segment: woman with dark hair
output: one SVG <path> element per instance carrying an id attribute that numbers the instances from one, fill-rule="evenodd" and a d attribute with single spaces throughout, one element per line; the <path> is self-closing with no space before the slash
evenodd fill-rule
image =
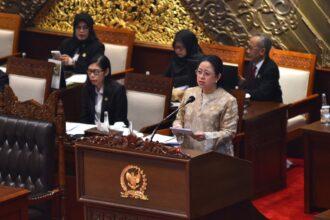
<path id="1" fill-rule="evenodd" d="M 104 112 L 107 111 L 108 115 L 109 125 L 113 124 L 116 122 L 123 122 L 128 126 L 127 113 L 127 100 L 126 91 L 124 87 L 115 81 L 111 80 L 111 67 L 109 59 L 105 55 L 101 55 L 92 59 L 89 66 L 87 70 L 88 78 L 83 89 L 82 98 L 82 107 L 81 122 L 86 123 L 93 124 L 97 122 L 104 122 Z"/>
<path id="2" fill-rule="evenodd" d="M 174 54 L 172 58 L 171 62 L 168 68 L 164 74 L 165 76 L 173 78 L 173 83 L 174 87 L 178 87 L 187 85 L 188 87 L 196 86 L 195 71 L 199 63 L 204 56 L 198 42 L 197 38 L 195 34 L 188 30 L 182 30 L 177 32 L 173 41 L 172 45 L 174 50 Z"/>
<path id="3" fill-rule="evenodd" d="M 60 59 L 64 66 L 64 71 L 72 71 L 79 74 L 86 74 L 87 67 L 91 60 L 94 56 L 104 54 L 105 47 L 97 38 L 95 32 L 93 28 L 94 22 L 92 17 L 87 13 L 80 13 L 75 16 L 73 24 L 73 37 L 65 40 L 60 44 L 59 49 L 61 53 Z"/>
<path id="4" fill-rule="evenodd" d="M 176 119 L 173 123 L 173 127 L 180 128 L 189 128 L 193 131 L 193 135 L 184 135 L 183 147 L 198 149 L 206 152 L 211 150 L 233 156 L 233 150 L 232 139 L 236 133 L 238 118 L 238 109 L 236 99 L 222 88 L 218 86 L 220 80 L 223 67 L 222 61 L 219 57 L 211 55 L 203 58 L 196 70 L 197 87 L 187 89 L 182 100 L 181 105 L 185 103 L 191 95 L 195 97 L 195 101 L 180 109 L 177 114 Z"/>

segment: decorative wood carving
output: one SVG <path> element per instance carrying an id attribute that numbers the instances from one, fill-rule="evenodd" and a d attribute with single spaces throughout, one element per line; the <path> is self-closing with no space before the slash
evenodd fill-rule
<path id="1" fill-rule="evenodd" d="M 9 86 L 5 86 L 2 96 L 0 107 L 1 107 L 1 113 L 18 117 L 34 119 L 39 120 L 47 121 L 55 123 L 56 121 L 56 116 L 57 104 L 59 97 L 59 90 L 52 93 L 43 105 L 33 100 L 30 100 L 22 102 L 18 101 L 18 99 L 15 95 L 13 91 Z"/>
<path id="2" fill-rule="evenodd" d="M 23 18 L 23 23 L 26 25 L 31 25 L 32 21 L 36 14 L 42 7 L 47 1 L 48 0 L 36 0 L 32 1 L 28 0 L 3 0 L 1 1 L 0 10 L 1 12 L 5 12 L 9 13 L 18 14 Z M 55 2 L 52 0 L 51 0 L 51 1 Z"/>
<path id="3" fill-rule="evenodd" d="M 126 137 L 119 135 L 114 134 L 110 134 L 107 136 L 96 136 L 84 137 L 76 141 L 77 143 L 87 145 L 91 145 L 103 147 L 112 148 L 130 151 L 140 152 L 164 156 L 180 158 L 190 158 L 189 156 L 181 152 L 180 148 L 173 148 L 157 142 L 143 141 L 144 140 L 133 135 L 130 135 Z"/>

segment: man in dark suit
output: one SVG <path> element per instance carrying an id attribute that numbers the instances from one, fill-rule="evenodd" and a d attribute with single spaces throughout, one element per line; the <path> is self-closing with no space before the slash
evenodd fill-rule
<path id="1" fill-rule="evenodd" d="M 248 45 L 247 54 L 251 60 L 245 72 L 244 79 L 243 76 L 240 80 L 240 88 L 244 90 L 251 95 L 251 100 L 260 101 L 269 101 L 282 102 L 282 93 L 281 88 L 279 84 L 279 70 L 277 65 L 274 61 L 269 58 L 269 52 L 272 46 L 272 42 L 267 36 L 260 34 L 256 34 L 250 38 Z"/>

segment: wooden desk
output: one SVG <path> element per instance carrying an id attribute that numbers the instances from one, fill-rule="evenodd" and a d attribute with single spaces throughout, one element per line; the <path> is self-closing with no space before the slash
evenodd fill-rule
<path id="1" fill-rule="evenodd" d="M 251 103 L 243 117 L 243 130 L 245 133 L 244 145 L 243 154 L 243 158 L 252 161 L 253 173 L 253 181 L 254 197 L 258 197 L 265 195 L 283 188 L 286 186 L 286 136 L 287 114 L 287 105 L 273 102 L 251 102 Z"/>
<path id="2" fill-rule="evenodd" d="M 30 192 L 28 190 L 19 188 L 0 186 L 0 219 L 7 220 L 28 220 L 28 203 L 27 199 L 28 195 Z"/>
<path id="3" fill-rule="evenodd" d="M 317 208 L 330 209 L 330 193 L 329 189 L 330 183 L 330 177 L 329 173 L 330 169 L 330 125 L 326 126 L 317 121 L 304 127 L 303 129 L 304 143 L 304 155 L 305 159 L 304 164 L 305 168 L 304 172 L 305 190 L 305 212 L 311 212 L 312 210 Z"/>

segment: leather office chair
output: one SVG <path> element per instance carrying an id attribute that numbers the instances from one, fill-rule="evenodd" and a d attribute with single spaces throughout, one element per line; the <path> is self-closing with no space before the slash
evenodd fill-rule
<path id="1" fill-rule="evenodd" d="M 46 61 L 30 59 L 26 58 L 14 57 L 9 57 L 6 65 L 7 69 L 6 71 L 8 75 L 9 79 L 9 84 L 20 101 L 24 101 L 26 100 L 33 99 L 38 102 L 42 104 L 48 97 L 50 93 L 51 89 L 51 83 L 52 77 L 54 70 L 55 65 Z"/>
<path id="2" fill-rule="evenodd" d="M 29 199 L 29 219 L 50 219 L 50 212 L 47 208 L 44 203 L 51 200 L 60 199 L 60 211 L 59 215 L 60 219 L 65 219 L 64 198 L 65 179 L 64 152 L 64 147 L 63 142 L 65 131 L 65 123 L 63 107 L 59 99 L 59 92 L 57 91 L 51 94 L 44 105 L 42 105 L 32 100 L 24 102 L 19 102 L 10 87 L 6 86 L 3 93 L 0 94 L 0 184 L 9 186 L 25 188 L 31 191 Z M 55 188 L 54 180 L 55 152 L 57 146 L 58 154 L 58 184 Z"/>
<path id="3" fill-rule="evenodd" d="M 284 103 L 289 105 L 288 112 L 288 119 L 287 132 L 288 130 L 287 140 L 290 141 L 302 135 L 298 128 L 306 124 L 315 120 L 312 116 L 318 115 L 320 103 L 318 94 L 313 94 L 314 73 L 315 73 L 316 56 L 312 54 L 300 53 L 301 52 L 286 51 L 272 48 L 269 55 L 279 67 L 280 75 L 280 80 L 279 80 L 282 91 L 283 104 Z"/>
<path id="4" fill-rule="evenodd" d="M 0 53 L 0 64 L 5 64 L 9 56 L 17 55 L 18 53 L 18 49 L 19 37 L 21 25 L 21 18 L 19 15 L 13 14 L 0 13 L 0 40 L 1 44 Z"/>
<path id="5" fill-rule="evenodd" d="M 115 79 L 121 79 L 125 77 L 125 73 L 133 71 L 131 67 L 131 63 L 132 57 L 133 47 L 135 36 L 135 32 L 127 29 L 118 29 L 109 27 L 101 26 L 95 26 L 94 29 L 99 40 L 105 45 L 105 55 L 110 59 L 112 76 Z"/>
<path id="6" fill-rule="evenodd" d="M 144 127 L 156 124 L 162 120 L 169 113 L 170 101 L 173 83 L 172 84 L 172 79 L 161 76 L 154 76 L 152 75 L 148 76 L 141 74 L 134 73 L 130 73 L 125 75 L 125 85 L 127 93 L 128 105 L 128 120 L 132 121 L 134 130 L 140 130 Z"/>

